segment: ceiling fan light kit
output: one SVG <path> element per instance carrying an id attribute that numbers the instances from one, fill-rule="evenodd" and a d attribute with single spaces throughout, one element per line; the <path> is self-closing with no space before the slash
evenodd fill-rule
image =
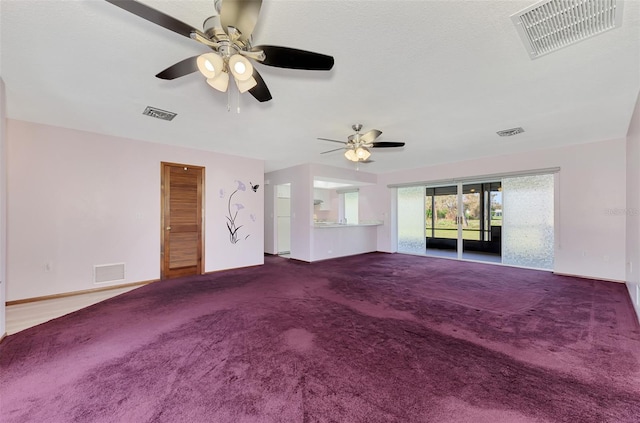
<path id="1" fill-rule="evenodd" d="M 362 124 L 353 124 L 352 129 L 357 132 L 347 137 L 347 142 L 325 138 L 317 138 L 320 140 L 343 144 L 345 147 L 325 151 L 320 154 L 324 154 L 340 150 L 346 150 L 344 154 L 346 159 L 353 162 L 366 163 L 373 162 L 369 159 L 371 155 L 370 148 L 385 148 L 402 147 L 406 144 L 403 142 L 378 142 L 374 141 L 383 133 L 375 128 L 361 135 Z"/>
<path id="2" fill-rule="evenodd" d="M 249 60 L 245 58 L 239 54 L 235 54 L 229 58 L 229 67 L 235 79 L 239 81 L 245 81 L 249 80 L 252 76 L 253 72 L 253 67 L 249 61 Z"/>
<path id="3" fill-rule="evenodd" d="M 262 0 L 215 0 L 214 6 L 218 14 L 205 19 L 202 31 L 135 0 L 105 0 L 109 3 L 178 34 L 194 40 L 210 48 L 212 52 L 182 60 L 157 74 L 158 78 L 172 80 L 199 71 L 204 75 L 208 84 L 217 90 L 224 92 L 228 90 L 229 72 L 233 76 L 239 91 L 243 93 L 248 91 L 259 102 L 270 101 L 272 97 L 264 81 L 249 59 L 268 66 L 292 69 L 327 71 L 332 69 L 334 61 L 332 56 L 286 47 L 267 45 L 252 46 L 252 34 L 260 13 Z"/>
<path id="4" fill-rule="evenodd" d="M 348 149 L 345 153 L 344 155 L 348 160 L 356 162 L 358 161 L 358 158 L 354 150 L 352 149 Z"/>
<path id="5" fill-rule="evenodd" d="M 257 85 L 257 81 L 252 77 L 250 75 L 249 79 L 245 80 L 240 80 L 236 79 L 236 84 L 238 89 L 240 93 L 243 93 L 251 89 Z"/>
<path id="6" fill-rule="evenodd" d="M 355 162 L 366 161 L 371 155 L 368 149 L 364 147 L 359 147 L 355 149 L 350 149 L 345 152 L 345 157 L 349 160 Z"/>
<path id="7" fill-rule="evenodd" d="M 213 78 L 207 78 L 207 83 L 212 87 L 217 90 L 221 92 L 226 92 L 228 87 L 229 79 L 229 75 L 224 72 Z"/>
<path id="8" fill-rule="evenodd" d="M 198 69 L 207 79 L 214 78 L 224 71 L 224 60 L 220 56 L 213 53 L 206 53 L 197 57 L 197 65 Z"/>

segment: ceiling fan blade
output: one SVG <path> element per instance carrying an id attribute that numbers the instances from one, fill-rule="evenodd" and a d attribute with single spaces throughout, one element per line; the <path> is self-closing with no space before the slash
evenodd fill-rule
<path id="1" fill-rule="evenodd" d="M 170 80 L 178 78 L 189 74 L 198 71 L 197 62 L 197 56 L 194 56 L 183 60 L 167 68 L 161 72 L 156 75 L 156 77 L 161 79 Z"/>
<path id="2" fill-rule="evenodd" d="M 377 129 L 373 129 L 365 133 L 360 136 L 360 141 L 367 144 L 371 143 L 376 139 L 383 133 Z"/>
<path id="3" fill-rule="evenodd" d="M 271 94 L 262 77 L 254 67 L 253 73 L 253 77 L 256 81 L 257 85 L 250 89 L 249 92 L 254 98 L 260 102 L 265 102 L 271 100 L 272 98 Z"/>
<path id="4" fill-rule="evenodd" d="M 342 147 L 344 148 L 339 148 L 326 151 L 320 153 L 320 154 L 324 154 L 333 152 L 345 149 L 347 147 Z"/>
<path id="5" fill-rule="evenodd" d="M 137 1 L 131 0 L 105 0 L 108 2 L 140 17 L 149 21 L 186 37 L 191 38 L 191 33 L 197 33 L 204 36 L 201 31 L 194 28 L 187 24 L 146 5 Z"/>
<path id="6" fill-rule="evenodd" d="M 225 32 L 229 34 L 228 27 L 236 28 L 240 33 L 239 40 L 246 42 L 250 39 L 258 19 L 262 3 L 262 0 L 223 0 L 220 11 L 220 21 Z"/>
<path id="7" fill-rule="evenodd" d="M 267 45 L 261 45 L 253 47 L 252 51 L 262 50 L 266 57 L 260 63 L 270 66 L 290 69 L 311 70 L 330 70 L 334 64 L 334 57 L 318 53 L 286 47 Z"/>
<path id="8" fill-rule="evenodd" d="M 403 142 L 375 142 L 371 143 L 371 148 L 382 148 L 401 147 L 405 145 L 405 143 Z"/>
<path id="9" fill-rule="evenodd" d="M 331 139 L 323 138 L 317 138 L 318 140 L 322 140 L 332 142 L 344 144 L 347 144 L 343 141 L 340 141 Z"/>

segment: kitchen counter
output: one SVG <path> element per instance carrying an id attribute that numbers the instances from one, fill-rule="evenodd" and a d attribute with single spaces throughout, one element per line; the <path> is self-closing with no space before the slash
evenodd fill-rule
<path id="1" fill-rule="evenodd" d="M 313 225 L 312 234 L 312 242 L 311 257 L 312 261 L 353 255 L 376 251 L 377 249 L 377 238 L 378 226 L 383 225 L 383 221 L 362 221 L 361 223 L 355 224 L 342 224 L 335 222 L 317 222 Z"/>
<path id="2" fill-rule="evenodd" d="M 347 224 L 335 222 L 314 222 L 314 228 L 341 228 L 371 226 L 378 226 L 383 224 L 383 222 L 374 221 L 376 222 L 364 222 L 356 224 Z"/>

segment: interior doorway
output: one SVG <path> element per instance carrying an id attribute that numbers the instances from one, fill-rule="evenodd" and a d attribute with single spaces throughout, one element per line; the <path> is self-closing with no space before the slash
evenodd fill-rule
<path id="1" fill-rule="evenodd" d="M 277 254 L 284 257 L 289 257 L 291 252 L 291 183 L 276 185 L 276 202 L 276 234 Z"/>
<path id="2" fill-rule="evenodd" d="M 203 218 L 204 167 L 161 162 L 161 279 L 202 274 L 203 270 L 202 256 L 204 251 Z"/>

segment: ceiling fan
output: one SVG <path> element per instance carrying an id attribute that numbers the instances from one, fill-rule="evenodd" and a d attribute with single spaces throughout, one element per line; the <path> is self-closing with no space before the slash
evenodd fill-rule
<path id="1" fill-rule="evenodd" d="M 362 124 L 355 124 L 351 127 L 356 132 L 348 137 L 346 142 L 325 138 L 317 138 L 320 140 L 334 142 L 344 144 L 343 147 L 322 152 L 324 154 L 345 149 L 345 157 L 349 160 L 355 162 L 368 163 L 374 161 L 369 159 L 371 155 L 369 148 L 387 148 L 402 147 L 406 144 L 403 142 L 376 142 L 374 141 L 383 133 L 375 128 L 361 135 Z"/>
<path id="2" fill-rule="evenodd" d="M 272 96 L 263 79 L 248 59 L 269 66 L 293 69 L 327 71 L 333 67 L 334 61 L 332 56 L 286 47 L 270 45 L 252 46 L 252 34 L 260 12 L 262 0 L 215 0 L 215 8 L 218 13 L 206 19 L 203 24 L 203 32 L 166 14 L 134 0 L 105 0 L 110 3 L 160 26 L 201 43 L 210 48 L 211 52 L 187 58 L 167 68 L 156 75 L 158 78 L 170 80 L 199 71 L 207 78 L 207 83 L 218 91 L 226 92 L 229 84 L 229 73 L 233 78 L 239 91 L 243 93 L 247 91 L 259 102 L 271 101 Z"/>

